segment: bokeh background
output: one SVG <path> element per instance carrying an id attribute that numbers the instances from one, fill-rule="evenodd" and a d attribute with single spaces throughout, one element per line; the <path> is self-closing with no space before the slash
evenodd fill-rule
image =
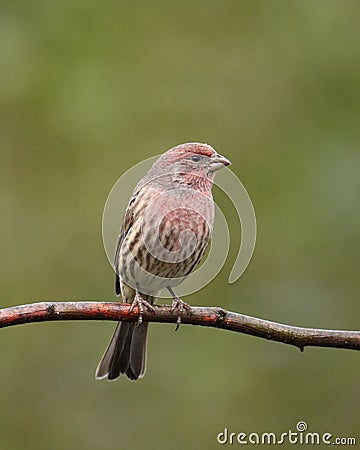
<path id="1" fill-rule="evenodd" d="M 232 160 L 234 170 L 246 187 L 254 203 L 258 224 L 258 238 L 254 256 L 244 276 L 233 286 L 226 282 L 238 248 L 238 223 L 227 199 L 216 193 L 235 237 L 228 261 L 216 280 L 199 292 L 184 299 L 194 305 L 220 305 L 228 309 L 276 321 L 305 326 L 359 330 L 359 181 L 360 105 L 359 2 L 335 0 L 306 2 L 260 0 L 232 1 L 50 1 L 1 1 L 0 28 L 1 204 L 1 307 L 43 300 L 114 300 L 113 275 L 102 246 L 101 217 L 108 191 L 123 172 L 136 163 L 184 141 L 205 141 Z M 295 431 L 298 420 L 307 421 L 309 430 L 359 438 L 359 354 L 355 351 L 307 348 L 303 354 L 292 347 L 226 331 L 184 326 L 175 334 L 173 325 L 151 325 L 146 378 L 134 384 L 123 379 L 113 383 L 94 381 L 94 370 L 115 324 L 105 322 L 58 322 L 15 327 L 1 330 L 0 409 L 1 449 L 102 449 L 217 448 L 216 435 L 226 427 L 232 432 Z"/>

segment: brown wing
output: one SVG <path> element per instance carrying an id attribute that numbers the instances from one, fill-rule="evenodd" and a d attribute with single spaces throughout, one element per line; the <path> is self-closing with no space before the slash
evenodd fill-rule
<path id="1" fill-rule="evenodd" d="M 118 272 L 118 262 L 121 248 L 123 241 L 139 215 L 143 212 L 143 205 L 149 204 L 150 200 L 156 198 L 156 197 L 160 191 L 156 189 L 157 188 L 150 183 L 154 180 L 150 170 L 145 177 L 139 181 L 134 190 L 126 210 L 125 215 L 120 230 L 115 253 L 114 262 L 114 267 L 116 275 L 115 289 L 116 295 L 121 295 L 121 289 L 120 276 Z"/>
<path id="2" fill-rule="evenodd" d="M 117 242 L 115 254 L 114 259 L 114 269 L 116 274 L 115 287 L 115 291 L 117 296 L 121 295 L 120 278 L 118 268 L 118 262 L 121 246 L 125 237 L 131 228 L 134 222 L 134 204 L 137 197 L 137 191 L 132 197 L 129 202 L 128 206 L 125 212 L 125 214 L 120 230 Z"/>

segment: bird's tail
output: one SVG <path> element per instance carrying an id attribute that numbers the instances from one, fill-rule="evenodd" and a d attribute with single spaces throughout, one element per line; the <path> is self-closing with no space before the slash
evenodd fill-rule
<path id="1" fill-rule="evenodd" d="M 133 323 L 127 322 L 119 322 L 107 348 L 96 370 L 96 379 L 108 378 L 110 381 L 118 378 L 121 374 L 125 374 L 130 380 L 136 380 L 144 375 L 146 367 L 146 357 L 147 337 L 148 323 L 144 322 L 139 326 Z"/>

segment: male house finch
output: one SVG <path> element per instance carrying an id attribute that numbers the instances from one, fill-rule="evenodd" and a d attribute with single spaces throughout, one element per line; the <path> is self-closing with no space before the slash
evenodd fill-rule
<path id="1" fill-rule="evenodd" d="M 152 305 L 162 288 L 167 288 L 173 298 L 172 308 L 179 310 L 178 325 L 180 321 L 180 312 L 191 307 L 177 297 L 172 288 L 185 279 L 201 260 L 209 243 L 214 219 L 214 206 L 211 189 L 216 171 L 229 164 L 229 160 L 217 153 L 210 145 L 199 143 L 186 143 L 168 150 L 157 159 L 148 172 L 137 184 L 127 207 L 121 227 L 116 250 L 114 264 L 116 275 L 116 295 L 122 295 L 123 301 L 139 307 L 139 318 L 137 324 L 126 322 L 119 322 L 111 340 L 96 370 L 96 379 L 106 378 L 113 380 L 124 374 L 132 381 L 144 376 L 146 364 L 146 346 L 148 323 L 142 321 L 142 312 L 144 307 L 152 309 Z"/>

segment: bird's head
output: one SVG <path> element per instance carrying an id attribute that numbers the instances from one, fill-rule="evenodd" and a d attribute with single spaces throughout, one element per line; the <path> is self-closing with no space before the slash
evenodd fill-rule
<path id="1" fill-rule="evenodd" d="M 179 185 L 184 186 L 191 186 L 206 187 L 206 185 L 211 187 L 216 171 L 230 164 L 229 160 L 215 151 L 214 148 L 207 144 L 199 143 L 194 142 L 182 144 L 172 148 L 161 155 L 151 168 L 159 175 L 170 175 L 173 181 Z"/>

